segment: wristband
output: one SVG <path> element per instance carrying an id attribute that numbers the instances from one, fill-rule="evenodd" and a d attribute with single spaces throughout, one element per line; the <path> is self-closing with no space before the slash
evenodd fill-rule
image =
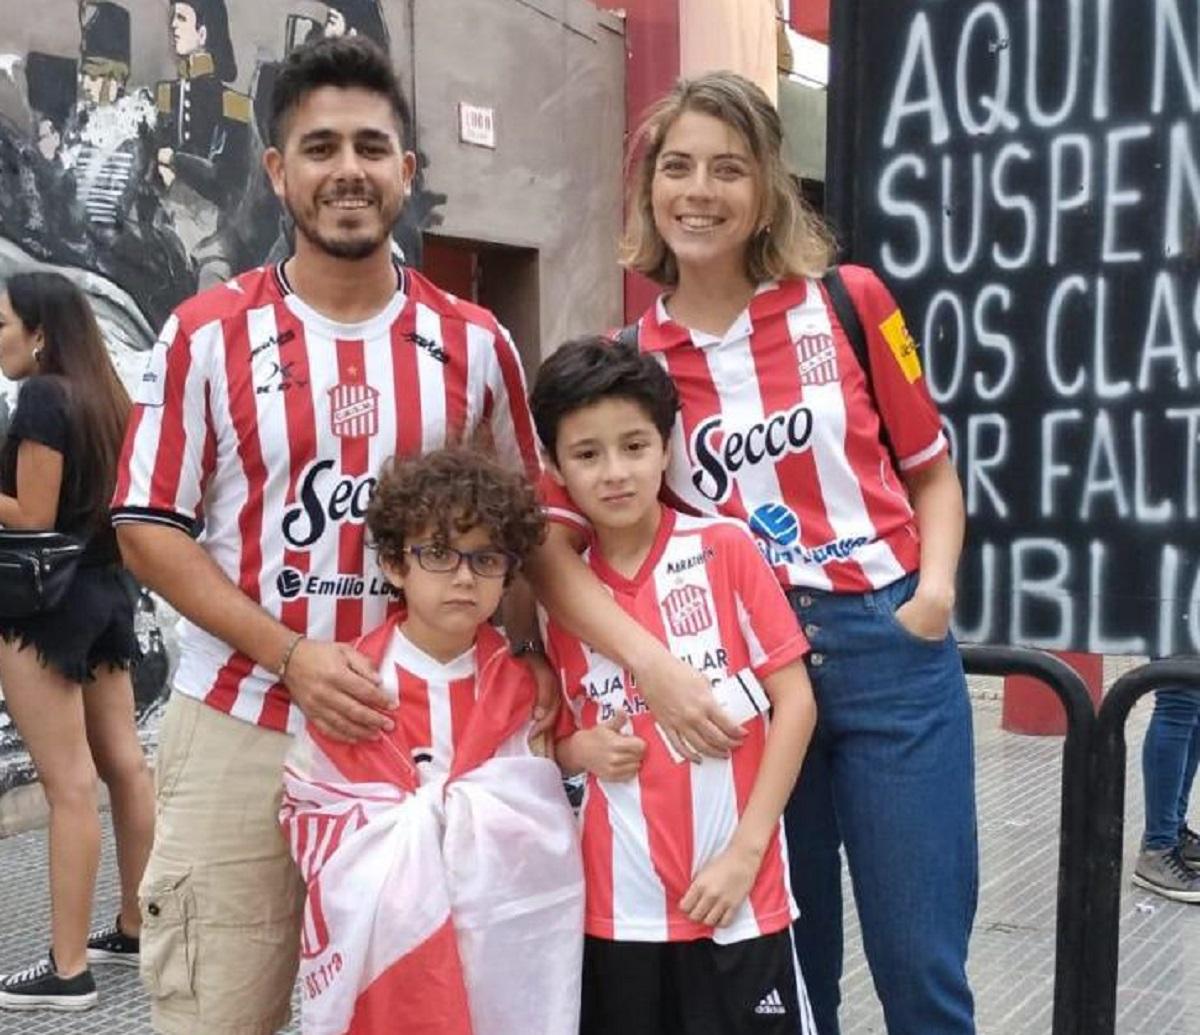
<path id="1" fill-rule="evenodd" d="M 525 639 L 512 645 L 511 650 L 512 657 L 522 657 L 528 655 L 533 655 L 544 656 L 545 652 L 541 644 L 532 639 Z"/>
<path id="2" fill-rule="evenodd" d="M 289 642 L 284 651 L 276 672 L 278 679 L 282 681 L 285 677 L 287 668 L 293 654 L 299 643 L 307 637 L 302 633 L 295 633 Z"/>

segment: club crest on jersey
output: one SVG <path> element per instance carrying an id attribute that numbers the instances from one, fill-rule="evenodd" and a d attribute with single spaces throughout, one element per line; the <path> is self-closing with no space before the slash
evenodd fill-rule
<path id="1" fill-rule="evenodd" d="M 661 607 L 672 633 L 676 636 L 684 636 L 695 635 L 711 627 L 713 620 L 707 592 L 699 586 L 687 585 L 671 591 L 661 602 Z"/>
<path id="2" fill-rule="evenodd" d="M 689 445 L 694 469 L 691 476 L 692 484 L 706 499 L 718 504 L 725 502 L 731 494 L 734 475 L 745 465 L 756 465 L 765 460 L 775 461 L 788 454 L 802 453 L 810 449 L 814 421 L 812 411 L 801 403 L 789 409 L 777 411 L 744 430 L 725 430 L 722 416 L 718 414 L 698 424 L 692 434 Z"/>
<path id="3" fill-rule="evenodd" d="M 362 383 L 341 382 L 328 390 L 331 410 L 331 428 L 334 435 L 343 438 L 360 438 L 374 436 L 378 431 L 378 409 L 379 391 Z"/>
<path id="4" fill-rule="evenodd" d="M 833 383 L 838 379 L 838 369 L 834 339 L 829 334 L 817 333 L 800 335 L 795 341 L 798 359 L 800 377 L 802 385 L 812 387 Z"/>

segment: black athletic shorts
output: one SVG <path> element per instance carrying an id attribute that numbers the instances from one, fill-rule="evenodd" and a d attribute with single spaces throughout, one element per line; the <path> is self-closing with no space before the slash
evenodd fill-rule
<path id="1" fill-rule="evenodd" d="M 128 577 L 119 565 L 79 567 L 62 602 L 53 610 L 27 618 L 0 618 L 0 639 L 35 648 L 42 663 L 56 670 L 73 682 L 82 683 L 91 677 L 99 664 L 128 669 L 141 654 L 134 630 L 133 597 L 128 587 Z"/>
<path id="2" fill-rule="evenodd" d="M 774 934 L 721 946 L 708 939 L 672 943 L 613 941 L 586 937 L 584 954 L 581 1035 L 817 1035 L 796 958 L 790 928 Z"/>

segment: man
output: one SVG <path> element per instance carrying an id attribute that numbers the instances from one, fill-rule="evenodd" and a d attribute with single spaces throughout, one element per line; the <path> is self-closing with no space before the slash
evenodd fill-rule
<path id="1" fill-rule="evenodd" d="M 363 522 L 376 471 L 389 455 L 410 455 L 466 439 L 485 424 L 503 461 L 536 475 L 539 466 L 520 365 L 512 340 L 485 310 L 452 299 L 392 259 L 389 237 L 413 182 L 412 120 L 387 57 L 367 39 L 321 39 L 288 55 L 275 84 L 265 165 L 274 190 L 296 225 L 296 252 L 280 265 L 254 270 L 185 302 L 168 321 L 148 363 L 129 431 L 113 511 L 123 554 L 132 571 L 187 617 L 174 689 L 163 723 L 157 765 L 159 812 L 154 852 L 142 884 L 142 970 L 152 996 L 155 1029 L 169 1035 L 259 1035 L 286 1024 L 298 955 L 302 887 L 278 827 L 282 759 L 304 716 L 326 735 L 353 741 L 390 729 L 376 675 L 366 658 L 347 644 L 383 620 L 393 600 L 364 541 Z M 199 543 L 188 535 L 198 518 L 205 524 Z"/>

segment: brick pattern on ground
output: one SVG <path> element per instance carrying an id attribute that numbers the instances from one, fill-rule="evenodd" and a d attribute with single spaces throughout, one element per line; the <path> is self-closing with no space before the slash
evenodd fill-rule
<path id="1" fill-rule="evenodd" d="M 1051 1022 L 1061 741 L 1056 738 L 1029 738 L 1001 732 L 999 700 L 973 680 L 982 870 L 981 896 L 970 967 L 977 998 L 979 1035 L 1049 1035 Z M 1200 1031 L 1200 906 L 1179 905 L 1131 887 L 1128 880 L 1141 830 L 1140 740 L 1149 716 L 1149 701 L 1141 702 L 1130 719 L 1125 866 L 1122 907 L 1121 965 L 1117 1027 L 1118 1035 L 1197 1035 Z M 0 839 L 0 972 L 22 967 L 45 950 L 48 930 L 44 831 Z M 0 1035 L 149 1035 L 148 1003 L 134 972 L 124 968 L 97 968 L 101 1005 L 87 1014 L 0 1013 Z M 852 907 L 848 907 L 843 1026 L 844 1035 L 883 1035 L 885 1029 L 862 952 Z M 109 919 L 116 911 L 117 893 L 112 841 L 106 818 L 104 852 L 95 912 L 97 921 Z"/>

